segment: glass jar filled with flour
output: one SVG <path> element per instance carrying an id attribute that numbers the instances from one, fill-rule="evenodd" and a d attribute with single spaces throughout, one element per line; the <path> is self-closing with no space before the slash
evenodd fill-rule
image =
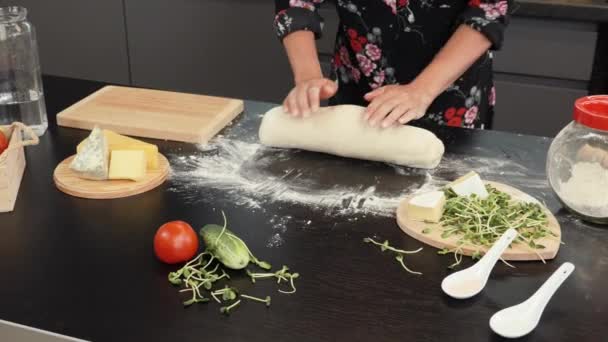
<path id="1" fill-rule="evenodd" d="M 35 31 L 33 26 L 27 19 L 27 10 L 22 7 L 0 7 L 0 125 L 8 125 L 16 121 L 21 122 L 31 128 L 39 136 L 43 134 L 48 127 L 46 109 L 44 100 L 40 66 Z"/>
<path id="2" fill-rule="evenodd" d="M 559 133 L 554 140 L 549 150 L 547 162 L 547 173 L 550 184 L 560 200 L 566 207 L 586 220 L 597 223 L 608 224 L 608 95 L 600 95 L 580 98 L 575 102 L 574 111 L 574 120 Z"/>

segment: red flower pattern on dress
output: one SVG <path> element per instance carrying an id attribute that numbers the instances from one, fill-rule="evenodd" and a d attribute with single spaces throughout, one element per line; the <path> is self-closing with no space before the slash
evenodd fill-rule
<path id="1" fill-rule="evenodd" d="M 351 66 L 350 70 L 352 78 L 358 83 L 359 82 L 361 77 L 361 73 L 359 69 L 352 67 Z"/>
<path id="2" fill-rule="evenodd" d="M 350 41 L 351 47 L 355 53 L 358 53 L 362 51 L 363 50 L 363 46 L 362 45 L 358 40 L 354 39 Z"/>
<path id="3" fill-rule="evenodd" d="M 349 54 L 347 49 L 343 46 L 341 46 L 339 51 L 340 59 L 343 65 L 348 67 L 352 67 L 352 63 L 351 63 Z"/>
<path id="4" fill-rule="evenodd" d="M 477 117 L 478 113 L 478 108 L 477 106 L 473 106 L 467 110 L 464 116 L 464 120 L 466 124 L 470 124 L 469 125 L 473 123 Z"/>
<path id="5" fill-rule="evenodd" d="M 481 1 L 482 0 L 471 0 L 468 2 L 468 6 L 473 7 L 480 7 Z"/>
<path id="6" fill-rule="evenodd" d="M 360 69 L 365 76 L 370 76 L 373 71 L 375 70 L 377 65 L 364 55 L 360 53 L 359 52 L 356 56 Z"/>
<path id="7" fill-rule="evenodd" d="M 382 54 L 381 50 L 380 49 L 377 45 L 373 44 L 370 43 L 365 46 L 366 54 L 372 61 L 376 61 L 380 59 Z"/>
<path id="8" fill-rule="evenodd" d="M 455 117 L 456 112 L 456 108 L 452 107 L 449 107 L 449 108 L 445 110 L 444 115 L 447 120 L 450 120 Z"/>
<path id="9" fill-rule="evenodd" d="M 462 124 L 462 118 L 460 117 L 454 117 L 448 121 L 447 124 L 448 126 L 455 127 L 460 127 Z"/>
<path id="10" fill-rule="evenodd" d="M 447 121 L 447 124 L 451 126 L 455 126 L 458 122 L 457 126 L 460 126 L 462 122 L 462 118 L 465 114 L 467 110 L 465 107 L 456 108 L 454 107 L 450 107 L 444 111 L 444 116 Z"/>
<path id="11" fill-rule="evenodd" d="M 347 30 L 347 33 L 350 38 L 353 39 L 357 38 L 358 35 L 356 30 L 355 30 L 351 28 Z"/>
<path id="12" fill-rule="evenodd" d="M 508 5 L 506 0 L 502 0 L 496 3 L 488 3 L 480 4 L 479 7 L 484 10 L 486 19 L 490 20 L 494 20 L 501 16 L 505 16 L 507 12 Z"/>
<path id="13" fill-rule="evenodd" d="M 409 0 L 398 0 L 398 7 L 405 7 L 409 5 Z"/>
<path id="14" fill-rule="evenodd" d="M 370 84 L 371 89 L 375 89 L 383 85 L 385 80 L 385 71 L 383 70 L 381 70 L 377 72 L 373 78 L 374 82 Z"/>
<path id="15" fill-rule="evenodd" d="M 367 44 L 368 41 L 366 37 L 362 36 L 360 36 L 357 38 L 360 44 L 361 43 L 363 45 Z"/>
<path id="16" fill-rule="evenodd" d="M 339 53 L 336 53 L 334 56 L 333 61 L 336 68 L 338 68 L 342 66 L 342 63 L 341 58 Z"/>

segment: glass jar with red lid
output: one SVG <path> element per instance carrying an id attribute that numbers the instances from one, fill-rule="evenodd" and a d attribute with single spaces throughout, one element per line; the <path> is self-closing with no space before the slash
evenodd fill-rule
<path id="1" fill-rule="evenodd" d="M 547 160 L 546 169 L 549 182 L 555 193 L 565 207 L 587 221 L 603 224 L 608 224 L 608 95 L 597 95 L 584 97 L 576 100 L 574 107 L 574 120 L 563 129 L 556 137 L 550 147 Z"/>

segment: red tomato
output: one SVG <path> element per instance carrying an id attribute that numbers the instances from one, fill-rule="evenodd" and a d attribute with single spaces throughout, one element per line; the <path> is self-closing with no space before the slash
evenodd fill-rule
<path id="1" fill-rule="evenodd" d="M 198 249 L 199 245 L 197 234 L 188 223 L 181 221 L 173 221 L 164 224 L 159 228 L 154 237 L 154 250 L 157 257 L 162 261 L 169 264 L 173 264 L 191 260 L 195 255 Z"/>
<path id="2" fill-rule="evenodd" d="M 0 131 L 0 154 L 2 154 L 6 148 L 8 148 L 9 143 L 7 137 L 4 135 L 2 131 Z"/>

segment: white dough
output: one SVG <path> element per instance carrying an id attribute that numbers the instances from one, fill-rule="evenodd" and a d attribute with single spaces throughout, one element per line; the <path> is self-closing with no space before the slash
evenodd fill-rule
<path id="1" fill-rule="evenodd" d="M 401 126 L 384 129 L 371 127 L 364 119 L 363 114 L 365 108 L 353 105 L 341 105 L 330 107 L 324 107 L 307 118 L 295 118 L 283 111 L 282 107 L 275 107 L 266 113 L 262 121 L 259 133 L 261 143 L 268 146 L 283 148 L 294 148 L 331 154 L 346 157 L 385 162 L 406 166 L 431 169 L 438 165 L 444 153 L 444 145 L 433 133 L 427 130 L 411 126 Z"/>

